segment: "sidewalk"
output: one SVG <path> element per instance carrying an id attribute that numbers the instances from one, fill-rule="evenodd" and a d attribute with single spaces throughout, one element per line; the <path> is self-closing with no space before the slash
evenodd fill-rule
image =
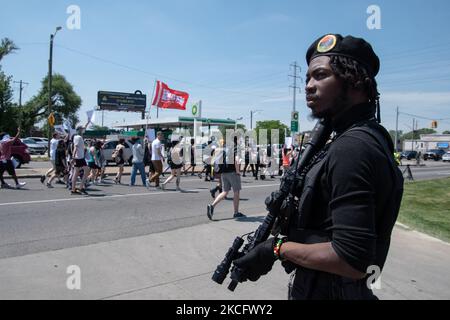
<path id="1" fill-rule="evenodd" d="M 222 259 L 236 236 L 256 229 L 259 223 L 227 220 L 145 236 L 114 241 L 0 260 L 0 280 L 1 286 L 0 299 L 136 299 L 241 300 L 245 299 L 286 300 L 288 277 L 278 262 L 269 275 L 261 278 L 257 283 L 240 283 L 233 294 L 227 288 L 229 277 L 221 286 L 210 280 L 213 272 Z M 374 292 L 382 299 L 450 299 L 450 245 L 417 232 L 396 227 L 394 231 L 390 253 L 382 277 L 382 289 Z M 72 265 L 80 266 L 81 273 L 81 290 L 68 290 L 66 283 L 71 274 L 67 274 L 67 268 Z"/>

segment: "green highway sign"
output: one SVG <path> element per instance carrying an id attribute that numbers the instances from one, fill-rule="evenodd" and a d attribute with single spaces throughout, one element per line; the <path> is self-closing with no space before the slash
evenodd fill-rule
<path id="1" fill-rule="evenodd" d="M 298 132 L 299 130 L 299 113 L 295 111 L 293 111 L 291 115 L 291 131 L 294 132 Z"/>

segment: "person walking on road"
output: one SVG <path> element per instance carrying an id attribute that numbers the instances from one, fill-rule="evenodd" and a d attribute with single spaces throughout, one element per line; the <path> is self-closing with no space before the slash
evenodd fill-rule
<path id="1" fill-rule="evenodd" d="M 215 208 L 219 203 L 227 197 L 229 191 L 233 190 L 234 197 L 233 198 L 234 218 L 241 218 L 245 217 L 239 210 L 240 192 L 242 188 L 241 183 L 240 164 L 240 160 L 238 156 L 237 149 L 237 145 L 233 148 L 226 148 L 222 149 L 222 160 L 219 166 L 219 170 L 221 174 L 222 182 L 223 192 L 218 195 L 215 199 L 213 203 L 207 206 L 207 217 L 212 220 Z"/>
<path id="2" fill-rule="evenodd" d="M 251 158 L 252 148 L 249 143 L 249 139 L 247 137 L 245 140 L 245 160 L 243 173 L 243 177 L 246 177 L 246 173 L 248 166 L 250 166 L 252 173 L 253 177 L 255 177 L 255 167 L 253 161 L 251 163 Z"/>
<path id="3" fill-rule="evenodd" d="M 56 151 L 58 144 L 59 140 L 59 136 L 57 132 L 53 133 L 52 138 L 50 142 L 50 159 L 52 167 L 47 171 L 45 175 L 42 175 L 40 179 L 41 183 L 44 183 L 46 178 L 52 176 L 52 173 L 54 173 L 56 169 L 55 162 L 55 157 Z"/>
<path id="4" fill-rule="evenodd" d="M 12 177 L 16 185 L 16 189 L 19 189 L 26 185 L 26 182 L 19 182 L 16 173 L 14 164 L 11 155 L 12 149 L 13 144 L 18 141 L 21 132 L 21 128 L 19 126 L 16 136 L 12 139 L 6 132 L 0 133 L 0 174 L 1 188 L 10 188 L 10 185 L 6 183 L 3 177 L 6 170 L 11 177 Z"/>
<path id="5" fill-rule="evenodd" d="M 101 142 L 99 141 L 94 141 L 88 151 L 87 163 L 90 170 L 90 173 L 88 177 L 87 176 L 87 181 L 92 183 L 97 184 L 97 176 L 101 170 L 100 153 L 101 153 L 100 148 L 101 150 Z"/>
<path id="6" fill-rule="evenodd" d="M 53 188 L 52 183 L 55 178 L 59 178 L 64 175 L 64 179 L 67 181 L 68 171 L 68 166 L 66 156 L 66 149 L 64 140 L 59 140 L 58 143 L 57 148 L 55 151 L 55 170 L 52 175 L 49 179 L 46 185 L 49 188 Z"/>
<path id="7" fill-rule="evenodd" d="M 162 174 L 164 158 L 162 151 L 162 144 L 163 136 L 162 132 L 158 132 L 157 134 L 157 138 L 152 142 L 152 163 L 155 170 L 155 172 L 150 179 L 150 182 L 155 182 L 155 186 L 156 188 L 160 188 L 160 175 Z"/>
<path id="8" fill-rule="evenodd" d="M 188 171 L 192 169 L 191 176 L 193 176 L 195 175 L 195 169 L 196 165 L 195 158 L 195 139 L 191 139 L 190 142 L 189 153 L 190 151 L 190 167 L 185 170 L 185 175 L 187 175 Z"/>
<path id="9" fill-rule="evenodd" d="M 139 171 L 143 185 L 143 186 L 147 186 L 145 169 L 144 160 L 145 152 L 143 147 L 139 138 L 133 138 L 132 141 L 133 141 L 133 145 L 132 149 L 133 157 L 132 164 L 131 181 L 130 186 L 134 186 L 135 184 L 137 172 Z"/>
<path id="10" fill-rule="evenodd" d="M 125 141 L 123 138 L 120 138 L 118 144 L 112 156 L 116 163 L 118 168 L 118 171 L 114 180 L 115 184 L 121 184 L 121 179 L 123 174 L 125 161 L 124 157 Z"/>
<path id="11" fill-rule="evenodd" d="M 181 174 L 181 170 L 183 166 L 183 149 L 181 145 L 178 140 L 174 140 L 170 149 L 168 153 L 168 157 L 167 161 L 170 167 L 171 171 L 171 175 L 165 182 L 161 184 L 161 187 L 164 191 L 166 185 L 176 178 L 176 190 L 181 192 L 180 186 Z"/>
<path id="12" fill-rule="evenodd" d="M 74 171 L 72 177 L 72 185 L 71 194 L 77 194 L 81 193 L 86 194 L 86 183 L 87 176 L 89 172 L 89 168 L 87 165 L 85 158 L 85 145 L 83 137 L 84 132 L 86 128 L 89 123 L 84 126 L 80 126 L 76 128 L 77 133 L 74 137 L 73 142 L 73 149 L 72 153 L 73 157 Z M 76 188 L 77 184 L 77 179 L 81 172 L 83 169 L 83 175 L 81 179 L 81 184 L 79 189 Z"/>

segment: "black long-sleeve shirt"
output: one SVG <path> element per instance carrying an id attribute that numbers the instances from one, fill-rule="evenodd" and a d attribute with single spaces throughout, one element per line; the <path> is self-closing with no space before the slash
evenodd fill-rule
<path id="1" fill-rule="evenodd" d="M 317 230 L 330 235 L 332 245 L 337 254 L 356 270 L 366 273 L 369 266 L 376 265 L 382 270 L 389 248 L 391 232 L 398 214 L 403 186 L 403 179 L 398 174 L 389 157 L 393 157 L 392 143 L 385 129 L 378 125 L 372 119 L 374 110 L 368 105 L 360 105 L 354 107 L 340 119 L 344 119 L 333 124 L 338 137 L 328 147 L 327 154 L 323 160 L 315 165 L 321 166 L 317 181 L 312 187 L 311 198 L 307 205 L 309 213 L 303 228 L 310 230 Z M 385 137 L 387 149 L 391 150 L 391 154 L 387 156 L 385 148 L 367 132 L 351 129 L 368 123 Z"/>

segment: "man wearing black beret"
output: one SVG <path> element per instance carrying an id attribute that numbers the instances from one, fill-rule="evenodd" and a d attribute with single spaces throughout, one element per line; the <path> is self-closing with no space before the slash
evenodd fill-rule
<path id="1" fill-rule="evenodd" d="M 318 153 L 306 171 L 302 172 L 304 182 L 295 192 L 299 204 L 290 219 L 288 231 L 284 238 L 271 238 L 233 263 L 246 271 L 245 278 L 254 281 L 270 271 L 275 261 L 279 259 L 288 272 L 294 271 L 289 292 L 289 299 L 377 299 L 370 287 L 372 280 L 371 273 L 383 270 L 389 249 L 391 234 L 397 217 L 403 192 L 403 178 L 393 158 L 393 144 L 387 131 L 380 124 L 379 95 L 375 78 L 380 68 L 380 61 L 369 43 L 362 39 L 334 34 L 329 34 L 321 37 L 312 44 L 307 53 L 306 100 L 314 118 L 327 120 L 334 134 L 332 140 Z"/>

